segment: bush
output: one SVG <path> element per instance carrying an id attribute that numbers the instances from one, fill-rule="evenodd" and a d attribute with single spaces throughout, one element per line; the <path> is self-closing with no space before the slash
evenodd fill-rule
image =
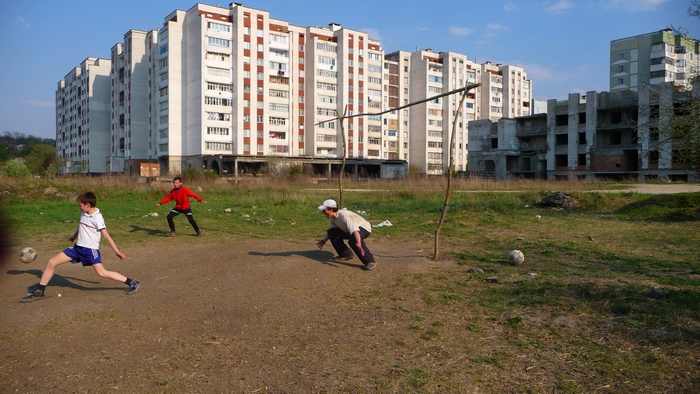
<path id="1" fill-rule="evenodd" d="M 2 171 L 6 176 L 16 178 L 25 177 L 29 177 L 31 174 L 31 172 L 22 159 L 18 158 L 9 160 L 2 168 Z"/>

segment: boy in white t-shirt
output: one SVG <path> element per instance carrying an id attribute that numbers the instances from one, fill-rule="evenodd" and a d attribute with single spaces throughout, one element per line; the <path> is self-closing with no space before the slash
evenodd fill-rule
<path id="1" fill-rule="evenodd" d="M 27 296 L 21 299 L 21 302 L 30 302 L 44 297 L 45 289 L 53 276 L 57 266 L 69 262 L 76 263 L 80 262 L 84 266 L 92 266 L 96 273 L 101 277 L 110 279 L 124 283 L 129 286 L 126 294 L 133 294 L 141 287 L 139 282 L 114 271 L 107 271 L 103 266 L 99 249 L 100 241 L 102 237 L 106 239 L 112 249 L 121 260 L 125 260 L 126 256 L 121 253 L 107 231 L 104 219 L 98 208 L 96 208 L 97 198 L 91 191 L 79 195 L 77 199 L 81 214 L 79 227 L 69 239 L 72 242 L 78 239 L 74 246 L 67 248 L 50 259 L 47 264 L 37 288 Z"/>

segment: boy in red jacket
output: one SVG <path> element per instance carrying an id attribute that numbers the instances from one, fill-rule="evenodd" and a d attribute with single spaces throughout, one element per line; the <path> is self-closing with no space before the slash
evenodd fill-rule
<path id="1" fill-rule="evenodd" d="M 203 199 L 188 188 L 183 185 L 181 177 L 177 176 L 173 181 L 174 187 L 166 197 L 156 204 L 156 208 L 175 199 L 176 205 L 168 214 L 167 219 L 170 229 L 169 237 L 176 236 L 175 227 L 173 220 L 174 217 L 181 213 L 186 214 L 187 219 L 194 229 L 198 237 L 203 236 L 199 228 L 193 217 L 189 201 L 189 197 L 192 197 L 201 203 L 207 203 Z"/>

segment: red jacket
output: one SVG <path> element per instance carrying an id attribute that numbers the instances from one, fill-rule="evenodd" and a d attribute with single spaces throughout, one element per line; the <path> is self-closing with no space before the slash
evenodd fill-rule
<path id="1" fill-rule="evenodd" d="M 174 188 L 164 199 L 160 201 L 161 206 L 172 200 L 175 200 L 176 204 L 175 208 L 181 210 L 185 210 L 190 207 L 189 197 L 194 197 L 197 201 L 201 202 L 202 198 L 196 194 L 190 189 L 183 185 L 178 188 Z"/>

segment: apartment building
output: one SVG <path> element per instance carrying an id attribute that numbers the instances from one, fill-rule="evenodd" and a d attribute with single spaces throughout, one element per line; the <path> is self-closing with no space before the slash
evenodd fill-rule
<path id="1" fill-rule="evenodd" d="M 110 130 L 111 108 L 110 96 L 111 88 L 110 83 L 111 63 L 109 59 L 89 57 L 82 62 L 79 67 L 72 70 L 58 83 L 56 93 L 56 150 L 58 158 L 62 165 L 60 169 L 61 173 L 86 173 L 95 174 L 108 172 L 107 159 L 110 155 Z"/>
<path id="2" fill-rule="evenodd" d="M 343 143 L 339 133 L 341 125 L 338 121 L 327 121 L 343 115 L 349 116 L 342 125 L 345 130 L 347 157 L 361 159 L 382 159 L 382 117 L 374 115 L 351 117 L 363 113 L 379 113 L 382 107 L 383 67 L 383 52 L 378 42 L 370 39 L 366 33 L 344 28 L 338 24 L 332 23 L 329 28 L 307 27 L 307 49 L 306 74 L 309 81 L 306 95 L 308 126 L 310 137 L 308 154 L 314 157 L 342 157 Z"/>
<path id="3" fill-rule="evenodd" d="M 672 29 L 665 29 L 656 32 L 615 40 L 610 42 L 610 92 L 626 90 L 637 91 L 644 84 L 658 85 L 667 82 L 671 82 L 679 89 L 686 89 L 690 87 L 691 79 L 700 69 L 700 41 L 686 35 L 673 33 Z"/>
<path id="4" fill-rule="evenodd" d="M 140 171 L 140 164 L 154 161 L 156 157 L 156 120 L 152 118 L 156 113 L 153 109 L 157 103 L 157 99 L 167 94 L 167 86 L 159 87 L 152 70 L 156 69 L 156 62 L 158 52 L 157 41 L 158 32 L 154 30 L 149 32 L 131 30 L 124 35 L 124 42 L 114 45 L 111 50 L 111 65 L 110 76 L 112 89 L 111 94 L 110 154 L 107 158 L 107 172 L 116 172 L 137 175 Z"/>
<path id="5" fill-rule="evenodd" d="M 382 110 L 401 107 L 409 104 L 410 97 L 409 82 L 411 67 L 410 52 L 398 51 L 384 56 L 384 94 L 382 98 Z M 387 112 L 383 117 L 384 135 L 384 159 L 409 161 L 409 116 L 410 108 Z"/>
<path id="6" fill-rule="evenodd" d="M 570 94 L 567 101 L 548 100 L 547 113 L 515 118 L 502 118 L 496 122 L 486 119 L 470 122 L 469 151 L 470 170 L 485 175 L 493 175 L 498 179 L 510 179 L 519 177 L 541 179 L 591 179 L 600 178 L 617 179 L 636 178 L 640 181 L 663 178 L 687 181 L 697 181 L 694 175 L 680 164 L 673 161 L 673 145 L 668 136 L 673 104 L 689 99 L 690 91 L 676 91 L 674 82 L 666 82 L 658 85 L 641 84 L 637 92 L 630 91 L 612 92 L 588 92 L 583 97 L 579 94 Z"/>
<path id="7" fill-rule="evenodd" d="M 469 92 L 453 131 L 454 123 L 461 95 L 454 94 L 418 104 L 398 113 L 387 116 L 388 123 L 394 121 L 404 127 L 399 133 L 399 145 L 409 153 L 403 157 L 412 165 L 428 175 L 440 175 L 449 166 L 450 156 L 449 149 L 453 132 L 455 133 L 454 157 L 455 170 L 463 171 L 468 169 L 468 121 L 485 118 L 498 119 L 505 113 L 530 115 L 530 83 L 523 69 L 512 66 L 494 65 L 489 62 L 479 64 L 467 59 L 466 55 L 452 52 L 435 52 L 428 50 L 410 52 L 396 52 L 386 56 L 387 80 L 395 81 L 396 85 L 387 85 L 385 91 L 390 104 L 404 105 L 421 101 L 469 85 L 482 84 Z"/>
<path id="8" fill-rule="evenodd" d="M 99 172 L 137 173 L 142 163 L 158 163 L 161 174 L 178 173 L 188 168 L 211 169 L 224 175 L 258 171 L 268 162 L 322 164 L 328 171 L 345 157 L 358 166 L 380 164 L 385 161 L 407 161 L 426 174 L 442 174 L 449 164 L 448 148 L 460 95 L 451 95 L 405 109 L 379 113 L 471 84 L 484 83 L 484 87 L 470 91 L 456 128 L 455 162 L 457 170 L 467 170 L 467 125 L 470 120 L 529 114 L 531 83 L 521 67 L 474 63 L 461 53 L 424 51 L 384 53 L 380 43 L 363 32 L 332 23 L 325 27 L 299 27 L 271 17 L 269 12 L 231 3 L 227 8 L 198 3 L 186 11 L 176 10 L 164 18 L 161 28 L 149 31 L 131 30 L 124 35 L 124 42 L 112 46 L 107 90 L 89 92 L 94 102 L 108 101 L 109 134 L 105 142 L 89 139 L 90 146 L 105 143 L 109 148 Z M 75 151 L 70 161 L 82 161 L 81 152 Z M 82 168 L 77 172 L 94 172 Z"/>

